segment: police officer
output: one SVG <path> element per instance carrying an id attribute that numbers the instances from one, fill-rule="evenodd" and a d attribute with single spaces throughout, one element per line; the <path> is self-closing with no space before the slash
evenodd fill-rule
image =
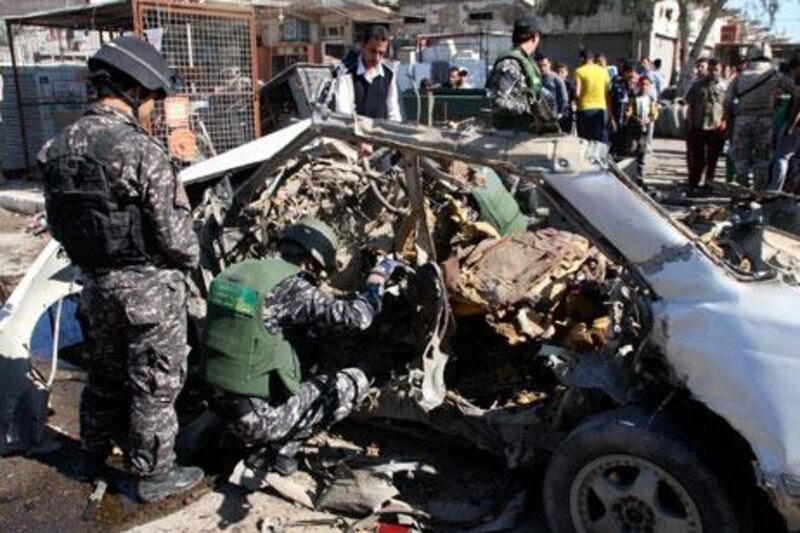
<path id="1" fill-rule="evenodd" d="M 750 172 L 753 174 L 753 185 L 756 190 L 764 190 L 768 184 L 770 167 L 773 154 L 773 140 L 776 102 L 776 95 L 781 91 L 794 95 L 796 90 L 792 81 L 777 71 L 771 63 L 771 51 L 768 44 L 750 46 L 747 56 L 748 63 L 746 68 L 730 85 L 726 94 L 726 108 L 733 119 L 728 118 L 727 122 L 733 124 L 732 150 L 737 180 L 742 185 L 747 186 Z"/>
<path id="2" fill-rule="evenodd" d="M 554 105 L 537 105 L 538 100 L 554 100 L 552 94 L 543 88 L 542 75 L 532 56 L 540 43 L 540 34 L 533 18 L 523 17 L 515 21 L 512 37 L 513 49 L 501 54 L 497 59 L 486 86 L 491 100 L 493 124 L 496 129 L 509 129 L 539 133 L 558 131 L 558 127 L 552 111 Z"/>
<path id="3" fill-rule="evenodd" d="M 121 444 L 127 431 L 127 450 L 141 500 L 153 502 L 190 489 L 203 478 L 202 469 L 175 465 L 174 441 L 179 426 L 173 403 L 184 385 L 188 353 L 184 274 L 198 265 L 199 245 L 192 227 L 189 201 L 163 146 L 148 133 L 154 102 L 171 92 L 175 80 L 163 57 L 151 45 L 135 37 L 122 36 L 104 45 L 88 62 L 90 77 L 99 98 L 78 121 L 65 129 L 41 151 L 49 229 L 84 275 L 81 308 L 86 327 L 86 357 L 89 365 L 88 380 L 82 396 L 80 413 L 82 458 L 78 473 L 89 480 L 101 471 L 112 446 L 112 439 Z"/>
<path id="4" fill-rule="evenodd" d="M 336 298 L 319 289 L 320 272 L 334 270 L 337 241 L 334 231 L 323 222 L 313 219 L 304 219 L 285 230 L 281 238 L 278 257 L 261 260 L 247 260 L 225 270 L 212 282 L 208 299 L 208 309 L 203 346 L 203 376 L 217 390 L 216 409 L 232 431 L 253 451 L 246 462 L 250 468 L 263 472 L 272 470 L 284 475 L 292 474 L 298 467 L 294 456 L 313 431 L 343 419 L 357 408 L 368 392 L 368 379 L 360 369 L 348 368 L 331 375 L 316 375 L 302 382 L 298 359 L 294 347 L 310 337 L 366 330 L 381 310 L 383 287 L 397 265 L 389 258 L 384 259 L 368 277 L 365 290 L 351 298 Z"/>

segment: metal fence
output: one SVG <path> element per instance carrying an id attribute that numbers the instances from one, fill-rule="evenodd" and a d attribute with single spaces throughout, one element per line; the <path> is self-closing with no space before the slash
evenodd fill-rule
<path id="1" fill-rule="evenodd" d="M 103 43 L 118 35 L 131 32 L 141 35 L 159 49 L 183 81 L 176 96 L 158 104 L 156 109 L 155 132 L 176 159 L 188 164 L 216 155 L 254 139 L 260 135 L 256 64 L 255 14 L 253 9 L 219 4 L 190 4 L 164 0 L 114 0 L 95 6 L 71 8 L 7 19 L 12 48 L 16 37 L 19 51 L 28 64 L 10 68 L 5 77 L 3 114 L 10 119 L 2 121 L 0 135 L 15 142 L 6 144 L 1 154 L 3 170 L 33 166 L 38 148 L 53 134 L 53 129 L 61 127 L 67 114 L 60 112 L 62 104 L 69 106 L 69 118 L 75 118 L 92 97 L 92 92 L 75 90 L 54 95 L 45 90 L 55 76 L 41 76 L 41 64 L 58 65 L 69 63 L 76 66 L 69 69 L 71 86 L 84 84 L 85 60 Z M 23 54 L 28 45 L 23 39 L 24 35 L 39 30 L 56 35 L 55 29 L 86 33 L 86 45 L 77 53 L 59 46 L 44 57 Z M 51 120 L 43 109 L 59 105 L 57 120 Z"/>
<path id="2" fill-rule="evenodd" d="M 165 118 L 157 124 L 157 132 L 174 154 L 187 162 L 224 152 L 256 138 L 260 130 L 258 113 L 255 42 L 255 22 L 252 10 L 216 6 L 180 5 L 155 1 L 136 1 L 135 28 L 160 50 L 182 79 L 181 97 L 169 100 L 159 106 L 159 115 Z"/>

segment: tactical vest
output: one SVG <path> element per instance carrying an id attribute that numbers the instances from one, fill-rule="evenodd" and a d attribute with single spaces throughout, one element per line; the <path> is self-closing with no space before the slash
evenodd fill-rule
<path id="1" fill-rule="evenodd" d="M 228 268 L 216 277 L 210 287 L 203 343 L 201 372 L 207 382 L 228 392 L 244 396 L 251 396 L 269 399 L 275 385 L 282 385 L 289 394 L 295 394 L 299 388 L 301 376 L 299 362 L 290 344 L 279 334 L 272 334 L 264 326 L 262 314 L 265 298 L 282 281 L 300 272 L 298 267 L 280 259 L 254 260 L 250 259 Z"/>
<path id="2" fill-rule="evenodd" d="M 111 191 L 109 178 L 115 174 L 109 157 L 116 145 L 125 142 L 125 137 L 132 132 L 130 125 L 120 124 L 109 128 L 90 142 L 85 154 L 78 154 L 71 148 L 65 135 L 57 137 L 47 151 L 44 173 L 44 186 L 48 224 L 52 234 L 64 247 L 71 260 L 85 270 L 116 268 L 155 261 L 159 253 L 155 238 L 151 231 L 144 227 L 142 207 L 137 203 L 119 202 Z"/>
<path id="3" fill-rule="evenodd" d="M 473 188 L 472 195 L 480 210 L 481 219 L 489 223 L 503 236 L 523 232 L 527 229 L 527 221 L 514 197 L 506 188 L 494 170 L 484 166 L 480 171 L 481 175 L 486 181 L 486 185 Z"/>
<path id="4" fill-rule="evenodd" d="M 528 88 L 535 97 L 539 97 L 542 91 L 542 77 L 537 65 L 520 49 L 514 49 L 502 53 L 497 59 L 494 66 L 495 69 L 501 61 L 508 59 L 512 59 L 518 63 L 522 68 L 525 81 Z M 494 113 L 492 118 L 493 120 L 493 126 L 497 129 L 506 129 L 527 131 L 531 126 L 532 116 L 509 116 L 504 113 Z"/>
<path id="5" fill-rule="evenodd" d="M 538 66 L 521 50 L 517 48 L 504 52 L 498 57 L 495 63 L 495 69 L 501 60 L 512 59 L 519 63 L 523 71 L 527 87 L 532 91 L 535 96 L 540 94 L 542 86 L 542 76 Z"/>

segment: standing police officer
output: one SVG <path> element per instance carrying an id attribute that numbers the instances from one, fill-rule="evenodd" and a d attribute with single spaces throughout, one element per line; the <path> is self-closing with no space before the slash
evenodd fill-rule
<path id="1" fill-rule="evenodd" d="M 778 93 L 782 91 L 794 95 L 796 91 L 793 82 L 775 69 L 771 61 L 771 52 L 768 43 L 761 45 L 751 45 L 747 55 L 747 68 L 729 85 L 726 96 L 727 122 L 733 124 L 732 153 L 736 170 L 737 181 L 742 185 L 749 185 L 748 180 L 751 170 L 753 175 L 753 185 L 756 190 L 764 190 L 768 185 L 770 168 L 772 163 L 775 114 Z"/>
<path id="2" fill-rule="evenodd" d="M 294 456 L 314 430 L 344 419 L 358 407 L 368 393 L 368 379 L 358 367 L 344 369 L 331 376 L 316 375 L 302 382 L 295 347 L 323 335 L 367 330 L 381 310 L 383 287 L 397 263 L 386 257 L 369 275 L 364 291 L 349 298 L 336 298 L 319 289 L 320 272 L 335 268 L 337 240 L 333 229 L 317 219 L 304 219 L 285 230 L 281 238 L 278 257 L 261 260 L 248 260 L 230 267 L 216 277 L 210 288 L 203 346 L 203 376 L 217 390 L 216 409 L 233 432 L 253 451 L 246 462 L 249 467 L 262 472 L 273 470 L 283 475 L 290 475 L 297 467 Z"/>
<path id="3" fill-rule="evenodd" d="M 125 35 L 105 44 L 88 62 L 90 78 L 98 93 L 98 101 L 78 120 L 42 149 L 40 160 L 44 165 L 44 183 L 48 223 L 54 237 L 63 245 L 71 260 L 81 268 L 84 278 L 81 309 L 86 325 L 86 354 L 89 364 L 88 381 L 81 400 L 82 477 L 90 479 L 102 469 L 115 439 L 119 443 L 127 430 L 127 446 L 132 472 L 136 477 L 139 497 L 144 501 L 156 501 L 189 489 L 203 479 L 202 469 L 175 465 L 174 441 L 179 428 L 174 403 L 184 384 L 188 356 L 185 273 L 198 265 L 199 245 L 192 227 L 189 201 L 163 146 L 148 133 L 155 100 L 166 96 L 173 89 L 174 75 L 159 52 L 145 41 Z"/>
<path id="4" fill-rule="evenodd" d="M 540 34 L 533 18 L 523 17 L 515 21 L 512 37 L 513 49 L 502 54 L 497 58 L 486 86 L 492 105 L 493 126 L 498 129 L 508 129 L 541 133 L 558 131 L 558 126 L 552 111 L 555 107 L 555 101 L 552 93 L 543 87 L 542 74 L 532 57 L 540 42 Z"/>

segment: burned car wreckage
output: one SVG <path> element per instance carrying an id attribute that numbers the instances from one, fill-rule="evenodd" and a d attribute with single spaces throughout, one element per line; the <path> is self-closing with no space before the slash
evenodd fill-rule
<path id="1" fill-rule="evenodd" d="M 388 292 L 384 312 L 363 338 L 326 339 L 300 359 L 320 370 L 359 365 L 374 379 L 374 395 L 362 415 L 424 426 L 502 457 L 511 468 L 549 460 L 544 483 L 544 508 L 554 531 L 623 530 L 627 526 L 657 531 L 740 531 L 753 526 L 755 502 L 767 496 L 791 530 L 800 528 L 800 434 L 797 430 L 800 375 L 792 337 L 798 330 L 800 302 L 795 288 L 767 269 L 748 269 L 673 217 L 608 161 L 602 146 L 571 137 L 533 137 L 466 127 L 446 130 L 321 113 L 181 172 L 193 202 L 203 253 L 189 309 L 198 336 L 203 323 L 205 290 L 215 274 L 236 261 L 271 254 L 280 228 L 309 214 L 336 227 L 344 244 L 339 252 L 340 270 L 327 281 L 332 290 L 352 290 L 378 254 L 393 253 L 408 264 Z M 17 419 L 41 412 L 42 390 L 12 376 L 28 373 L 27 347 L 33 322 L 44 310 L 80 288 L 79 275 L 52 241 L 7 303 L 0 318 L 0 351 L 5 369 L 2 428 L 7 449 L 35 439 Z M 353 145 L 365 141 L 379 148 L 369 162 L 359 160 Z"/>

